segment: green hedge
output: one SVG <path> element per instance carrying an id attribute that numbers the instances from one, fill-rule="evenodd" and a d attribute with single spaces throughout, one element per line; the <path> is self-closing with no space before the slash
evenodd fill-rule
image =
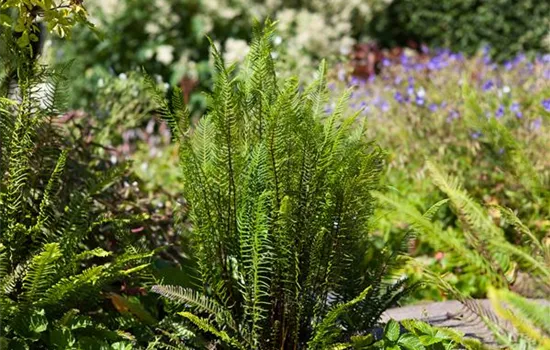
<path id="1" fill-rule="evenodd" d="M 494 58 L 500 61 L 507 59 L 520 52 L 533 53 L 547 50 L 543 42 L 550 29 L 550 1 L 539 0 L 394 0 L 392 4 L 376 16 L 370 25 L 371 34 L 384 46 L 405 45 L 411 40 L 420 43 L 424 43 L 431 47 L 446 47 L 468 54 L 474 54 L 481 46 L 489 45 Z"/>

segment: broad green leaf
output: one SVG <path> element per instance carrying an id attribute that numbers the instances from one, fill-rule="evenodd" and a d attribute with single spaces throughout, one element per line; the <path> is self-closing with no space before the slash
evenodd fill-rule
<path id="1" fill-rule="evenodd" d="M 399 337 L 400 333 L 400 327 L 399 323 L 394 320 L 389 320 L 385 328 L 385 337 L 389 340 L 393 342 L 397 341 Z"/>

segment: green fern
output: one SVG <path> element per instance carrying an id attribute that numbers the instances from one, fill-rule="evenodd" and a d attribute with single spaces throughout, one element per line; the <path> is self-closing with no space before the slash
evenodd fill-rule
<path id="1" fill-rule="evenodd" d="M 320 346 L 341 340 L 374 326 L 382 312 L 407 291 L 406 279 L 395 282 L 393 276 L 396 255 L 385 254 L 377 261 L 365 262 L 365 255 L 372 248 L 368 223 L 373 211 L 372 191 L 377 188 L 384 161 L 382 151 L 365 139 L 365 129 L 353 127 L 357 114 L 345 119 L 348 93 L 342 97 L 333 115 L 325 116 L 323 109 L 327 101 L 326 64 L 321 64 L 317 81 L 302 90 L 294 78 L 278 82 L 271 53 L 271 38 L 275 26 L 268 21 L 263 28 L 257 27 L 250 51 L 243 67 L 226 67 L 219 52 L 212 45 L 215 73 L 213 91 L 208 97 L 208 112 L 194 127 L 189 124 L 187 110 L 174 95 L 168 101 L 151 79 L 147 79 L 162 118 L 170 125 L 175 140 L 179 143 L 184 195 L 190 206 L 193 225 L 191 245 L 200 278 L 195 291 L 171 286 L 155 286 L 152 290 L 184 305 L 188 311 L 181 314 L 214 340 L 234 347 L 265 348 L 305 348 L 312 339 Z M 336 322 L 346 329 L 338 333 L 334 327 Z M 213 310 L 223 310 L 221 316 L 213 315 Z"/>
<path id="2" fill-rule="evenodd" d="M 153 252 L 140 250 L 130 245 L 124 246 L 119 254 L 113 254 L 97 246 L 91 236 L 101 229 L 115 232 L 128 231 L 129 218 L 115 217 L 96 202 L 127 170 L 127 166 L 115 167 L 103 172 L 87 169 L 83 171 L 75 153 L 68 150 L 71 146 L 54 119 L 64 108 L 64 103 L 68 93 L 65 75 L 69 66 L 53 69 L 42 66 L 20 53 L 9 34 L 2 30 L 1 45 L 12 49 L 9 56 L 15 59 L 8 65 L 11 73 L 7 74 L 8 88 L 1 90 L 0 107 L 0 348 L 77 348 L 84 337 L 77 328 L 70 329 L 60 321 L 66 312 L 78 307 L 82 313 L 96 312 L 91 325 L 86 325 L 86 332 L 99 334 L 97 339 L 108 338 L 111 344 L 121 340 L 119 335 L 105 326 L 111 313 L 98 307 L 103 298 L 101 292 L 129 276 L 142 275 L 149 265 Z"/>

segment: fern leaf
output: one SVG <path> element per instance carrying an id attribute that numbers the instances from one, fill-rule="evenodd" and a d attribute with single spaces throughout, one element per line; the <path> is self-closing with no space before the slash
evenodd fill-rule
<path id="1" fill-rule="evenodd" d="M 210 317 L 215 318 L 220 326 L 228 326 L 235 330 L 236 330 L 236 325 L 229 311 L 214 300 L 191 289 L 178 286 L 170 286 L 154 285 L 151 290 L 153 292 L 161 295 L 169 299 L 186 305 L 192 308 L 196 312 L 201 313 L 205 313 Z"/>
<path id="2" fill-rule="evenodd" d="M 28 303 L 34 302 L 40 299 L 51 284 L 58 270 L 57 262 L 63 256 L 58 243 L 48 243 L 50 244 L 45 244 L 41 252 L 33 257 L 29 264 L 27 273 L 23 280 L 23 284 L 25 299 Z"/>
<path id="3" fill-rule="evenodd" d="M 179 312 L 180 315 L 186 318 L 202 330 L 212 334 L 217 337 L 224 342 L 236 348 L 245 350 L 247 348 L 235 339 L 231 337 L 225 332 L 219 330 L 215 327 L 207 320 L 199 317 L 191 313 L 187 312 Z"/>

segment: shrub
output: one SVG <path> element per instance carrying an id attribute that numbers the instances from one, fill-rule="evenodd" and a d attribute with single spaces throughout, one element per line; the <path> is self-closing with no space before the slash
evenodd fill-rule
<path id="1" fill-rule="evenodd" d="M 218 51 L 213 48 L 216 71 L 213 93 L 208 97 L 209 110 L 194 129 L 190 127 L 181 94 L 175 92 L 171 102 L 164 100 L 162 92 L 156 91 L 159 106 L 173 131 L 174 138 L 179 142 L 184 194 L 190 205 L 192 223 L 191 249 L 197 262 L 199 282 L 196 288 L 182 288 L 178 286 L 154 286 L 154 291 L 181 303 L 185 310 L 179 313 L 215 342 L 240 348 L 324 348 L 373 327 L 384 309 L 395 302 L 404 292 L 405 280 L 387 284 L 396 256 L 382 254 L 369 262 L 367 254 L 371 245 L 368 222 L 373 210 L 372 190 L 376 188 L 383 165 L 383 154 L 375 145 L 364 138 L 364 128 L 351 129 L 356 115 L 339 122 L 345 110 L 347 95 L 343 96 L 333 114 L 327 117 L 323 111 L 327 96 L 325 68 L 322 64 L 317 80 L 301 92 L 295 79 L 278 82 L 271 54 L 272 25 L 267 23 L 263 33 L 256 32 L 247 60 L 241 71 L 226 67 Z"/>
<path id="2" fill-rule="evenodd" d="M 446 47 L 458 52 L 473 54 L 483 46 L 489 45 L 493 56 L 500 61 L 511 58 L 519 53 L 537 53 L 546 49 L 544 41 L 550 30 L 550 3 L 545 1 L 529 0 L 524 1 L 504 0 L 479 1 L 475 0 L 448 0 L 435 2 L 428 0 L 396 0 L 386 9 L 377 15 L 372 23 L 373 36 L 386 46 L 406 45 L 409 40 L 435 47 Z"/>

